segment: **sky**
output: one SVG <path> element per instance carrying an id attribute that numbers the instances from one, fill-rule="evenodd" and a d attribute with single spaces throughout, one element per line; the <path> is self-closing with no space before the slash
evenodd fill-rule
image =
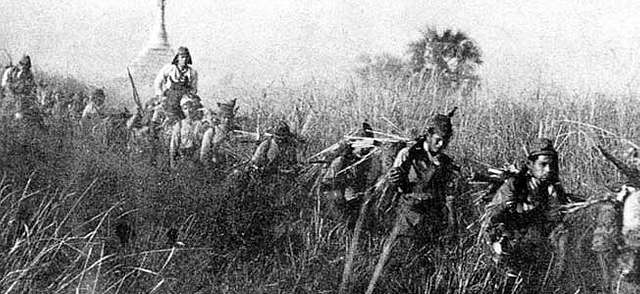
<path id="1" fill-rule="evenodd" d="M 639 90 L 640 54 L 636 48 L 640 48 L 640 1 L 591 1 L 587 0 L 541 1 L 501 1 L 479 0 L 452 1 L 412 0 L 384 1 L 348 0 L 265 0 L 243 1 L 201 0 L 179 1 L 167 0 L 167 30 L 171 46 L 188 46 L 203 84 L 215 87 L 225 76 L 266 85 L 274 80 L 303 81 L 312 77 L 340 80 L 352 72 L 358 55 L 389 53 L 400 56 L 404 54 L 409 42 L 418 38 L 420 29 L 426 25 L 463 30 L 482 47 L 485 62 L 480 69 L 484 82 L 492 87 L 527 87 L 533 84 L 559 86 L 563 88 L 604 92 L 626 92 Z M 97 84 L 106 79 L 122 75 L 125 68 L 141 50 L 149 38 L 157 11 L 157 0 L 0 0 L 0 47 L 8 50 L 16 59 L 24 53 L 29 53 L 35 66 L 43 69 L 72 74 Z"/>

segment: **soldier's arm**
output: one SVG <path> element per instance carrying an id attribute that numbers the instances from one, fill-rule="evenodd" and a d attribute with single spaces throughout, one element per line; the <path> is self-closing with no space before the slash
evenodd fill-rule
<path id="1" fill-rule="evenodd" d="M 410 192 L 411 187 L 408 178 L 408 174 L 410 169 L 410 165 L 409 154 L 410 147 L 406 147 L 400 151 L 397 155 L 395 160 L 388 174 L 391 184 L 400 189 L 404 192 Z"/>
<path id="2" fill-rule="evenodd" d="M 2 88 L 6 88 L 8 85 L 9 81 L 10 73 L 12 69 L 13 68 L 9 68 L 4 71 L 0 85 Z"/>
<path id="3" fill-rule="evenodd" d="M 449 174 L 447 182 L 445 183 L 446 187 L 444 187 L 445 191 L 445 205 L 448 211 L 448 223 L 452 228 L 456 228 L 458 224 L 457 221 L 456 195 L 456 180 L 458 176 L 457 172 L 451 171 Z"/>
<path id="4" fill-rule="evenodd" d="M 254 154 L 251 159 L 251 164 L 252 164 L 257 167 L 261 167 L 265 165 L 268 161 L 267 154 L 269 148 L 270 142 L 269 138 L 260 144 L 254 153 Z"/>
<path id="5" fill-rule="evenodd" d="M 137 128 L 141 127 L 140 123 L 142 116 L 140 113 L 140 111 L 136 111 L 127 121 L 126 123 L 126 127 L 129 129 Z"/>
<path id="6" fill-rule="evenodd" d="M 163 89 L 162 89 L 167 76 L 171 68 L 170 65 L 165 65 L 160 71 L 156 77 L 153 84 L 153 88 L 156 95 L 157 96 L 162 96 L 163 94 Z"/>
<path id="7" fill-rule="evenodd" d="M 198 74 L 196 70 L 192 68 L 191 69 L 191 77 L 190 81 L 191 85 L 191 91 L 193 94 L 197 94 L 198 78 Z"/>
<path id="8" fill-rule="evenodd" d="M 515 189 L 515 178 L 510 178 L 498 189 L 491 203 L 487 207 L 487 215 L 489 222 L 494 224 L 503 223 L 506 221 L 507 215 L 515 206 L 515 202 L 514 202 L 516 190 Z"/>
<path id="9" fill-rule="evenodd" d="M 330 187 L 335 185 L 337 178 L 337 173 L 341 170 L 343 163 L 343 157 L 339 156 L 332 161 L 324 175 L 322 179 L 322 184 L 327 187 Z"/>

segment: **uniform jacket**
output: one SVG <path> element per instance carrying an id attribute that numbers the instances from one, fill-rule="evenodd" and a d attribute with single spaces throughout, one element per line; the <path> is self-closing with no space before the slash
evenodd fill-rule
<path id="1" fill-rule="evenodd" d="M 197 71 L 187 64 L 185 70 L 181 72 L 176 65 L 172 64 L 168 64 L 163 67 L 160 71 L 156 77 L 154 81 L 154 91 L 157 96 L 162 96 L 166 90 L 171 88 L 172 84 L 186 84 L 187 87 L 192 94 L 197 94 L 198 76 Z"/>
<path id="2" fill-rule="evenodd" d="M 543 184 L 538 180 L 529 174 L 525 173 L 514 177 L 508 178 L 505 182 L 498 190 L 492 201 L 487 207 L 488 219 L 488 226 L 500 225 L 505 227 L 508 232 L 524 231 L 533 228 L 538 229 L 545 236 L 549 234 L 554 227 L 562 221 L 561 216 L 558 210 L 559 206 L 569 203 L 562 187 L 558 182 L 547 184 Z"/>

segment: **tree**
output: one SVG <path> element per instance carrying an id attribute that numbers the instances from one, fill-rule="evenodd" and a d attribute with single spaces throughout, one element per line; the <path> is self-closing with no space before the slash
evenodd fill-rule
<path id="1" fill-rule="evenodd" d="M 470 86 L 475 86 L 479 79 L 475 72 L 478 65 L 482 64 L 482 56 L 481 51 L 476 42 L 460 31 L 455 32 L 450 29 L 446 29 L 440 35 L 435 28 L 427 27 L 422 33 L 421 38 L 409 44 L 408 48 L 409 60 L 408 64 L 414 74 L 429 78 L 436 78 L 441 82 L 447 83 L 454 88 L 458 88 L 464 85 Z"/>

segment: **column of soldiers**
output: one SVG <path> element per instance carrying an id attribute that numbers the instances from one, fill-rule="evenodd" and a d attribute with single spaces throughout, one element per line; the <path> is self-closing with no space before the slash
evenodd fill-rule
<path id="1" fill-rule="evenodd" d="M 382 186 L 396 195 L 395 219 L 387 237 L 367 291 L 371 294 L 399 237 L 417 238 L 424 242 L 441 243 L 444 237 L 457 235 L 457 215 L 456 184 L 460 169 L 445 152 L 453 135 L 452 112 L 447 115 L 438 114 L 429 119 L 424 130 L 412 143 L 398 152 L 391 168 L 386 172 L 374 169 L 373 159 L 368 157 L 374 148 L 347 146 L 339 156 L 331 161 L 322 179 L 333 215 L 353 224 L 361 211 L 366 194 L 378 190 Z M 562 274 L 567 241 L 563 207 L 570 202 L 563 190 L 559 176 L 559 155 L 549 139 L 540 139 L 530 144 L 525 159 L 526 165 L 506 179 L 486 207 L 486 213 L 482 220 L 482 233 L 495 263 L 502 269 L 510 287 L 516 287 L 518 277 L 527 276 L 530 290 L 540 285 L 540 279 L 551 257 L 550 252 L 559 252 L 560 260 L 556 275 Z M 180 47 L 172 63 L 162 68 L 154 83 L 157 96 L 138 107 L 125 125 L 142 141 L 140 152 L 150 154 L 153 163 L 167 150 L 170 165 L 176 169 L 181 161 L 194 162 L 205 166 L 216 165 L 221 163 L 220 147 L 228 138 L 237 109 L 235 100 L 218 104 L 218 110 L 213 113 L 204 108 L 197 94 L 198 72 L 191 66 L 192 60 L 188 48 Z M 636 258 L 640 242 L 635 216 L 640 205 L 632 206 L 640 195 L 640 183 L 634 182 L 626 186 L 615 205 L 603 207 L 604 217 L 597 230 L 594 244 L 608 243 L 602 232 L 610 233 L 620 229 L 624 238 L 613 246 L 593 246 L 599 252 L 620 251 L 622 257 L 615 271 L 632 284 L 639 282 Z M 61 107 L 62 93 L 57 92 L 38 100 L 29 56 L 24 56 L 18 64 L 4 71 L 1 83 L 5 96 L 13 98 L 2 101 L 14 101 L 15 119 L 39 121 L 38 104 L 46 109 Z M 285 121 L 280 121 L 267 139 L 258 146 L 247 166 L 268 174 L 291 172 L 297 164 L 295 136 Z M 92 94 L 84 107 L 80 96 L 71 99 L 68 109 L 88 124 L 103 115 L 105 93 L 99 89 Z M 364 123 L 358 137 L 375 140 L 371 126 Z M 623 217 L 623 225 L 617 225 L 620 213 Z M 612 279 L 612 274 L 606 270 L 606 276 Z"/>

